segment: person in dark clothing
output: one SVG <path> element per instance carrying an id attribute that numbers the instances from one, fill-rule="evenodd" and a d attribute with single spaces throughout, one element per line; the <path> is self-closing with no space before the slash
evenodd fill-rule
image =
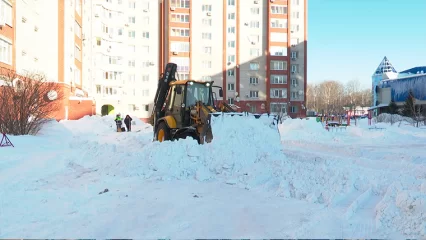
<path id="1" fill-rule="evenodd" d="M 132 118 L 128 115 L 127 114 L 124 120 L 124 122 L 126 126 L 128 132 L 132 131 L 131 130 L 131 124 Z"/>

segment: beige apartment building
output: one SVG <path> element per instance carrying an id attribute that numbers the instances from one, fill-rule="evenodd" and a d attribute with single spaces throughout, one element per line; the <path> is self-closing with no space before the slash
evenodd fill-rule
<path id="1" fill-rule="evenodd" d="M 0 0 L 0 66 L 2 70 L 15 71 L 20 77 L 35 72 L 43 74 L 48 81 L 55 82 L 63 86 L 64 97 L 60 111 L 55 115 L 56 119 L 77 119 L 94 113 L 94 103 L 89 96 L 82 77 L 83 61 L 83 46 L 84 38 L 82 34 L 83 21 L 82 6 L 84 0 L 60 0 L 56 1 L 48 0 Z M 15 81 L 19 81 L 18 77 Z"/>
<path id="2" fill-rule="evenodd" d="M 238 106 L 238 110 L 256 113 L 276 113 L 283 112 L 293 117 L 306 116 L 305 108 L 307 77 L 307 0 L 221 0 L 207 1 L 169 0 L 160 3 L 160 46 L 159 73 L 163 72 L 166 62 L 173 62 L 178 64 L 178 75 L 180 79 L 212 80 L 215 84 L 223 87 L 224 91 L 223 99 L 219 99 Z"/>

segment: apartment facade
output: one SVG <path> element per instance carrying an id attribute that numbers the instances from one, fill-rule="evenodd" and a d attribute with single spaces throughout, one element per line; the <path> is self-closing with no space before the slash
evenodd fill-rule
<path id="1" fill-rule="evenodd" d="M 178 64 L 178 75 L 180 79 L 213 80 L 214 84 L 224 88 L 224 97 L 219 99 L 238 106 L 240 110 L 256 113 L 275 113 L 284 112 L 293 117 L 306 116 L 306 111 L 305 107 L 307 78 L 307 0 L 225 0 L 207 1 L 170 0 L 160 3 L 160 48 L 159 71 L 163 73 L 166 62 L 173 62 Z"/>
<path id="2" fill-rule="evenodd" d="M 8 0 L 0 0 L 0 68 L 4 68 L 14 70 L 16 62 L 15 56 L 15 45 L 16 47 L 15 38 L 15 15 L 16 15 L 15 11 L 16 9 L 14 1 Z"/>
<path id="3" fill-rule="evenodd" d="M 159 42 L 158 35 L 159 8 L 158 1 L 138 0 L 123 1 L 119 0 L 107 0 L 103 1 L 88 1 L 84 8 L 85 16 L 86 14 L 84 32 L 85 38 L 84 55 L 85 63 L 83 67 L 84 79 L 91 83 L 88 88 L 96 100 L 97 107 L 96 112 L 103 115 L 112 115 L 117 113 L 128 114 L 143 119 L 148 119 L 150 115 L 159 77 L 158 68 Z"/>
<path id="4" fill-rule="evenodd" d="M 5 21 L 5 26 L 0 27 L 0 43 L 1 67 L 5 67 L 4 59 L 7 66 L 21 76 L 37 72 L 44 75 L 47 81 L 59 83 L 64 93 L 64 98 L 61 102 L 61 108 L 54 116 L 57 120 L 68 119 L 76 119 L 93 114 L 93 101 L 88 96 L 87 91 L 83 88 L 82 73 L 82 39 L 81 35 L 82 23 L 82 0 L 61 0 L 57 1 L 41 0 L 17 0 L 6 2 L 9 0 L 1 0 L 0 11 L 1 15 L 6 17 L 0 21 L 0 25 Z"/>

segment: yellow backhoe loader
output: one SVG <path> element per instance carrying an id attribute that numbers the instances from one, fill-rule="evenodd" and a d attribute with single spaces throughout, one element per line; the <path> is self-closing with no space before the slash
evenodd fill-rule
<path id="1" fill-rule="evenodd" d="M 191 137 L 197 140 L 199 144 L 209 143 L 213 140 L 213 135 L 211 125 L 211 114 L 218 113 L 218 107 L 215 106 L 215 95 L 212 90 L 213 85 L 213 81 L 177 80 L 175 78 L 177 66 L 175 63 L 168 63 L 159 81 L 157 90 L 154 101 L 154 105 L 152 115 L 152 123 L 154 127 L 154 141 L 158 141 L 173 140 L 181 138 Z M 223 97 L 223 90 L 219 86 L 219 96 Z"/>

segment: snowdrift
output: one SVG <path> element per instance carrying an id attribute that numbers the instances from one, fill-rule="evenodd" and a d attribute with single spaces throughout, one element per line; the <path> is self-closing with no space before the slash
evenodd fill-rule
<path id="1" fill-rule="evenodd" d="M 11 137 L 17 147 L 24 146 L 30 149 L 30 145 L 26 145 L 29 138 L 51 143 L 39 150 L 31 149 L 32 158 L 13 149 L 6 149 L 0 163 L 0 182 L 2 186 L 0 193 L 11 193 L 24 184 L 31 186 L 37 181 L 37 188 L 49 186 L 48 191 L 55 189 L 66 189 L 74 193 L 81 191 L 83 180 L 86 190 L 93 183 L 108 181 L 169 182 L 186 180 L 196 183 L 208 184 L 221 183 L 252 191 L 263 190 L 287 200 L 300 200 L 324 206 L 324 211 L 335 211 L 336 215 L 318 212 L 309 224 L 296 231 L 296 235 L 315 228 L 315 223 L 341 221 L 360 226 L 371 219 L 375 234 L 380 232 L 379 237 L 395 236 L 394 231 L 413 237 L 426 236 L 426 205 L 426 161 L 423 150 L 426 133 L 410 126 L 393 126 L 383 123 L 374 125 L 382 130 L 371 129 L 366 120 L 339 132 L 328 132 L 313 119 L 288 119 L 278 126 L 271 124 L 274 118 L 265 116 L 260 118 L 221 116 L 212 118 L 213 140 L 211 144 L 199 145 L 192 138 L 160 143 L 152 141 L 152 127 L 136 119 L 132 132 L 116 133 L 113 118 L 92 116 L 75 121 L 52 122 L 36 137 Z M 324 236 L 339 236 L 330 228 L 318 233 Z M 10 200 L 5 206 L 19 208 Z M 85 199 L 75 199 L 76 204 L 84 204 Z M 8 195 L 16 199 L 20 198 L 18 193 Z M 67 198 L 73 199 L 72 194 L 66 193 Z"/>

